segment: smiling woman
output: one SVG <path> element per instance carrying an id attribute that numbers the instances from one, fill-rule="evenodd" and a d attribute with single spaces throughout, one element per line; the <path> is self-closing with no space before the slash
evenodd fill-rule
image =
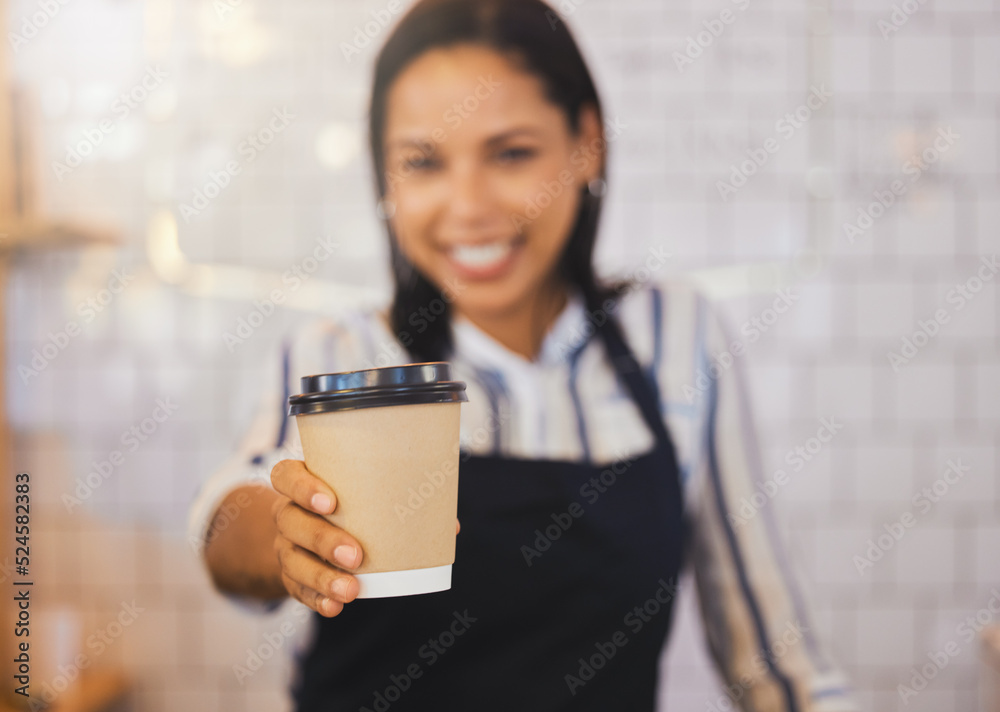
<path id="1" fill-rule="evenodd" d="M 608 137 L 598 94 L 574 39 L 551 8 L 538 0 L 422 0 L 400 20 L 377 58 L 370 111 L 370 139 L 379 208 L 391 246 L 395 293 L 387 311 L 358 312 L 302 332 L 284 353 L 276 387 L 245 449 L 206 486 L 191 512 L 192 531 L 218 587 L 235 599 L 267 608 L 289 595 L 316 612 L 293 690 L 298 710 L 653 710 L 657 703 L 660 654 L 668 637 L 682 563 L 687 557 L 696 575 L 710 647 L 731 692 L 726 704 L 747 704 L 757 711 L 854 709 L 840 675 L 817 642 L 767 509 L 735 528 L 730 512 L 754 492 L 762 471 L 737 371 L 716 367 L 693 403 L 678 399 L 730 340 L 700 295 L 680 285 L 653 285 L 652 262 L 630 282 L 607 286 L 596 279 L 592 259 L 602 201 Z M 357 570 L 367 555 L 357 538 L 324 518 L 349 503 L 306 468 L 283 407 L 299 376 L 362 368 L 391 354 L 396 363 L 448 360 L 469 389 L 462 411 L 458 536 L 451 589 L 430 594 L 358 600 Z M 272 489 L 253 485 L 255 464 L 270 468 Z"/>
<path id="2" fill-rule="evenodd" d="M 516 2 L 507 12 L 511 26 L 463 25 L 462 21 L 431 23 L 432 8 L 415 9 L 409 18 L 410 33 L 397 32 L 383 50 L 376 72 L 370 116 L 370 129 L 380 197 L 394 206 L 389 225 L 397 290 L 393 311 L 394 331 L 400 331 L 402 318 L 412 312 L 409 296 L 425 302 L 450 279 L 468 281 L 454 308 L 472 307 L 469 317 L 482 328 L 488 320 L 507 346 L 527 356 L 536 350 L 546 326 L 565 304 L 561 281 L 579 281 L 596 296 L 590 261 L 600 203 L 583 198 L 586 186 L 604 174 L 604 156 L 588 149 L 601 141 L 601 112 L 596 90 L 568 33 L 537 25 L 524 5 Z M 416 351 L 431 359 L 448 347 L 447 329 L 438 327 L 417 340 Z M 525 212 L 538 198 L 542 186 L 568 186 L 547 198 L 546 209 L 525 221 Z M 563 249 L 574 238 L 581 249 Z M 479 18 L 488 17 L 481 5 Z"/>
<path id="3" fill-rule="evenodd" d="M 567 244 L 581 201 L 581 191 L 599 174 L 600 162 L 574 166 L 569 157 L 599 137 L 601 125 L 594 105 L 581 109 L 579 131 L 573 132 L 562 110 L 547 99 L 543 83 L 491 49 L 469 44 L 428 51 L 410 64 L 397 78 L 388 94 L 385 133 L 385 164 L 388 175 L 408 173 L 407 179 L 387 181 L 384 197 L 396 206 L 389 224 L 398 244 L 399 260 L 408 261 L 439 290 L 452 281 L 466 285 L 452 306 L 516 352 L 532 357 L 545 328 L 565 305 L 564 276 L 554 269 Z M 561 191 L 538 217 L 519 228 L 515 221 L 543 184 L 559 183 L 560 173 L 571 172 L 576 189 Z M 475 106 L 475 119 L 454 123 L 441 142 L 432 138 L 443 117 L 463 106 Z M 485 76 L 496 86 L 488 100 L 469 102 Z M 535 323 L 535 330 L 525 330 L 522 325 Z"/>

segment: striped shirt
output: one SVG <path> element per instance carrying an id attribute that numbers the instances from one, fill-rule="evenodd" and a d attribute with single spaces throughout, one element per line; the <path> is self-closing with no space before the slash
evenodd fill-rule
<path id="1" fill-rule="evenodd" d="M 749 514 L 741 505 L 757 493 L 764 477 L 735 340 L 703 296 L 684 284 L 644 284 L 626 291 L 612 310 L 641 366 L 654 377 L 659 389 L 662 415 L 675 444 L 691 534 L 687 559 L 693 569 L 708 646 L 733 700 L 755 712 L 857 710 L 843 677 L 818 639 L 781 544 L 771 506 Z M 503 346 L 460 315 L 453 319 L 453 375 L 467 384 L 468 401 L 461 409 L 462 448 L 474 453 L 538 459 L 557 459 L 606 464 L 651 450 L 655 439 L 613 370 L 592 325 L 609 314 L 587 311 L 579 294 L 573 295 L 546 335 L 537 358 L 529 360 Z M 233 487 L 255 481 L 269 483 L 270 466 L 284 457 L 302 458 L 295 421 L 286 415 L 286 401 L 303 375 L 403 364 L 411 359 L 380 313 L 368 310 L 317 322 L 301 332 L 284 348 L 279 371 L 241 450 L 206 482 L 191 509 L 190 536 L 200 554 L 215 509 Z M 725 351 L 733 358 L 716 358 Z"/>

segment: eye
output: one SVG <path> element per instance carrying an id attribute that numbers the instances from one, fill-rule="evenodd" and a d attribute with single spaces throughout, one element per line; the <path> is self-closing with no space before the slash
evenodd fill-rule
<path id="1" fill-rule="evenodd" d="M 537 150 L 529 147 L 513 147 L 501 150 L 497 155 L 498 160 L 502 163 L 507 163 L 522 162 L 528 160 L 537 154 Z"/>
<path id="2" fill-rule="evenodd" d="M 423 155 L 415 155 L 402 159 L 402 168 L 422 172 L 432 170 L 440 166 L 440 162 L 432 157 Z"/>

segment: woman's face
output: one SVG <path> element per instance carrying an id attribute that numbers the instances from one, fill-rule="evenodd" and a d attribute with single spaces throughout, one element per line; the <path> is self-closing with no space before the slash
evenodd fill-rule
<path id="1" fill-rule="evenodd" d="M 389 88 L 384 141 L 388 189 L 385 197 L 396 205 L 391 224 L 404 255 L 445 294 L 459 312 L 485 318 L 501 316 L 533 304 L 545 289 L 557 284 L 556 265 L 577 215 L 582 187 L 601 174 L 600 123 L 591 107 L 582 112 L 579 133 L 572 134 L 564 112 L 546 99 L 541 82 L 493 50 L 469 44 L 427 51 L 406 68 Z"/>

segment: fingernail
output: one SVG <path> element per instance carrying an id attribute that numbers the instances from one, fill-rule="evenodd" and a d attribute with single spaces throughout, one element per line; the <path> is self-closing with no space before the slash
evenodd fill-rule
<path id="1" fill-rule="evenodd" d="M 350 580 L 346 578 L 338 578 L 333 583 L 331 588 L 336 596 L 342 601 L 346 601 L 348 597 L 348 591 L 350 583 Z"/>
<path id="2" fill-rule="evenodd" d="M 348 545 L 341 545 L 336 548 L 334 552 L 334 557 L 337 562 L 343 566 L 349 568 L 353 568 L 358 557 L 358 553 L 355 547 Z"/>
<path id="3" fill-rule="evenodd" d="M 311 505 L 313 509 L 319 512 L 328 512 L 332 505 L 331 499 L 328 495 L 317 493 L 312 496 L 311 501 Z"/>
<path id="4" fill-rule="evenodd" d="M 333 607 L 333 601 L 328 598 L 323 598 L 320 604 L 320 608 L 323 612 L 328 614 L 332 613 Z"/>

